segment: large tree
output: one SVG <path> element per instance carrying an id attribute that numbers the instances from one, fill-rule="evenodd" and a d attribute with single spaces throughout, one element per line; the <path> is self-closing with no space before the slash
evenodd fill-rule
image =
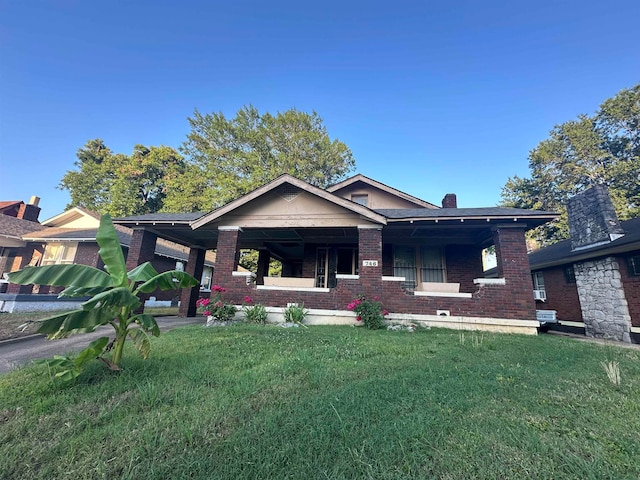
<path id="1" fill-rule="evenodd" d="M 552 129 L 548 138 L 539 143 L 529 154 L 530 178 L 510 177 L 502 190 L 502 205 L 523 208 L 531 208 L 558 211 L 562 217 L 554 223 L 538 228 L 534 235 L 543 246 L 568 237 L 568 230 L 565 204 L 568 199 L 593 185 L 602 183 L 608 185 L 618 217 L 623 220 L 640 216 L 640 84 L 629 89 L 623 90 L 603 103 L 593 116 L 581 115 Z"/>
<path id="2" fill-rule="evenodd" d="M 188 158 L 188 164 L 183 173 L 169 180 L 164 209 L 170 211 L 210 210 L 241 196 L 284 173 L 288 173 L 319 187 L 325 187 L 339 180 L 356 167 L 351 150 L 337 139 L 331 140 L 321 119 L 315 111 L 310 114 L 293 109 L 274 115 L 268 113 L 260 114 L 256 108 L 250 105 L 239 110 L 234 118 L 228 119 L 221 112 L 203 115 L 196 110 L 192 118 L 187 118 L 192 128 L 180 150 Z"/>
<path id="3" fill-rule="evenodd" d="M 163 208 L 168 184 L 185 170 L 184 158 L 174 149 L 166 146 L 148 147 L 136 145 L 131 155 L 115 154 L 99 139 L 89 141 L 77 153 L 76 170 L 67 171 L 60 183 L 60 188 L 68 190 L 72 199 L 68 206 L 82 206 L 102 214 L 108 213 L 114 216 L 124 216 L 157 212 Z"/>

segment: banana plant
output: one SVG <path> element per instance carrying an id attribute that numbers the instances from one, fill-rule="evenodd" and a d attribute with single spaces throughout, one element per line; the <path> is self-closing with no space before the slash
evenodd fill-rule
<path id="1" fill-rule="evenodd" d="M 92 297 L 81 304 L 81 308 L 41 320 L 37 332 L 45 334 L 51 339 L 64 338 L 71 334 L 92 332 L 101 325 L 111 325 L 115 331 L 115 338 L 109 343 L 109 337 L 102 337 L 94 341 L 73 360 L 63 357 L 57 357 L 47 363 L 60 371 L 55 375 L 64 380 L 69 380 L 79 375 L 84 364 L 92 358 L 98 358 L 114 370 L 118 370 L 127 336 L 131 340 L 143 358 L 147 358 L 150 352 L 149 334 L 159 337 L 160 331 L 153 315 L 136 312 L 141 305 L 140 294 L 153 292 L 157 289 L 166 290 L 198 286 L 198 280 L 189 274 L 175 270 L 158 273 L 148 261 L 127 272 L 123 252 L 110 216 L 102 215 L 96 238 L 99 248 L 99 254 L 105 266 L 105 271 L 87 265 L 73 264 L 30 267 L 9 274 L 9 282 L 24 285 L 33 284 L 65 287 L 58 297 Z M 110 360 L 103 356 L 108 350 L 114 350 Z"/>

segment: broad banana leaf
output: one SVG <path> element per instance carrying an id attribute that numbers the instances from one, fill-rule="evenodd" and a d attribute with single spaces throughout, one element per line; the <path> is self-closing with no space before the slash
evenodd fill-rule
<path id="1" fill-rule="evenodd" d="M 131 292 L 125 287 L 117 287 L 103 292 L 96 295 L 82 304 L 83 310 L 89 310 L 97 308 L 111 310 L 115 308 L 120 308 L 125 307 L 134 310 L 139 307 L 141 303 L 138 297 Z"/>
<path id="2" fill-rule="evenodd" d="M 131 318 L 132 321 L 137 323 L 141 326 L 143 330 L 148 331 L 153 335 L 157 337 L 160 335 L 160 330 L 155 319 L 152 315 L 148 314 L 139 314 L 132 317 Z"/>
<path id="3" fill-rule="evenodd" d="M 104 350 L 109 341 L 109 337 L 101 337 L 91 342 L 85 349 L 80 352 L 78 356 L 74 359 L 74 363 L 79 367 L 81 367 L 90 360 L 94 359 L 100 355 Z"/>
<path id="4" fill-rule="evenodd" d="M 106 290 L 107 287 L 83 287 L 69 286 L 58 295 L 59 298 L 66 297 L 90 297 L 102 292 Z"/>
<path id="5" fill-rule="evenodd" d="M 85 265 L 72 264 L 70 265 L 51 265 L 36 267 L 27 267 L 20 271 L 9 273 L 8 278 L 10 282 L 25 285 L 31 284 L 57 286 L 81 286 L 86 288 L 93 287 L 109 287 L 113 286 L 113 279 L 105 272 L 96 268 Z"/>
<path id="6" fill-rule="evenodd" d="M 63 338 L 73 333 L 84 333 L 93 331 L 98 326 L 107 324 L 114 318 L 113 311 L 105 310 L 76 310 L 56 315 L 42 320 L 40 326 L 36 332 L 46 334 L 51 338 Z"/>
<path id="7" fill-rule="evenodd" d="M 99 254 L 105 265 L 105 269 L 113 278 L 113 285 L 123 287 L 128 286 L 127 277 L 126 266 L 120 243 L 115 228 L 109 215 L 106 214 L 101 217 L 100 224 L 96 237 L 97 242 L 100 247 Z"/>
<path id="8" fill-rule="evenodd" d="M 129 329 L 127 333 L 140 353 L 143 358 L 147 359 L 150 353 L 150 343 L 148 335 L 143 331 L 137 328 Z"/>
<path id="9" fill-rule="evenodd" d="M 166 290 L 181 288 L 192 287 L 198 285 L 199 281 L 189 274 L 179 271 L 174 270 L 170 271 L 164 272 L 142 283 L 135 291 L 135 293 L 150 293 L 157 289 Z"/>
<path id="10" fill-rule="evenodd" d="M 135 282 L 145 282 L 151 279 L 159 274 L 151 264 L 150 262 L 146 262 L 142 264 L 129 271 L 127 275 L 130 281 Z"/>

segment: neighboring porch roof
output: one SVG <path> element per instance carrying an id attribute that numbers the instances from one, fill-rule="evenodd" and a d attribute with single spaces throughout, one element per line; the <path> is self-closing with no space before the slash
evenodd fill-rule
<path id="1" fill-rule="evenodd" d="M 575 263 L 608 255 L 622 254 L 628 252 L 640 250 L 640 218 L 619 222 L 625 233 L 624 235 L 609 242 L 574 251 L 572 249 L 570 239 L 563 240 L 551 245 L 532 252 L 528 256 L 531 269 L 538 270 L 555 266 Z"/>
<path id="2" fill-rule="evenodd" d="M 26 245 L 21 236 L 43 228 L 41 224 L 7 215 L 0 214 L 0 247 L 20 247 Z"/>

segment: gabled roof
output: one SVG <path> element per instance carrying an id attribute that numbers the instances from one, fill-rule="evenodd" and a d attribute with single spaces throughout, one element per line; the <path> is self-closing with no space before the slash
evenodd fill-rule
<path id="1" fill-rule="evenodd" d="M 474 218 L 472 217 L 495 219 L 501 218 L 510 219 L 525 217 L 530 218 L 543 218 L 548 221 L 558 217 L 557 213 L 545 211 L 511 208 L 492 207 L 485 207 L 481 208 L 448 208 L 428 209 L 424 208 L 420 209 L 380 209 L 374 210 L 390 219 L 431 219 L 454 218 Z"/>
<path id="2" fill-rule="evenodd" d="M 196 229 L 213 221 L 286 183 L 294 186 L 323 199 L 358 214 L 367 219 L 375 223 L 386 224 L 386 218 L 382 215 L 354 202 L 344 199 L 324 190 L 292 176 L 288 174 L 283 174 L 274 180 L 243 196 L 205 215 L 191 223 L 192 228 Z"/>
<path id="3" fill-rule="evenodd" d="M 327 188 L 326 191 L 333 193 L 359 182 L 367 184 L 373 187 L 421 206 L 425 208 L 434 209 L 440 208 L 438 206 L 426 201 L 408 194 L 382 183 L 360 174 L 351 177 Z"/>
<path id="4" fill-rule="evenodd" d="M 571 251 L 571 243 L 570 239 L 564 240 L 540 249 L 529 254 L 529 263 L 532 270 L 537 270 L 554 266 L 566 264 L 571 264 L 575 262 L 608 255 L 627 252 L 635 250 L 640 250 L 640 218 L 630 219 L 619 223 L 625 232 L 625 235 L 608 243 L 597 245 L 591 248 L 585 248 L 575 251 Z"/>
<path id="5" fill-rule="evenodd" d="M 25 202 L 19 201 L 0 201 L 0 214 L 4 214 L 10 216 L 15 216 L 8 213 L 4 213 L 13 209 L 17 212 L 20 205 L 21 205 Z"/>
<path id="6" fill-rule="evenodd" d="M 43 225 L 53 227 L 60 227 L 80 218 L 90 218 L 95 219 L 99 223 L 100 218 L 99 214 L 83 207 L 78 207 L 76 206 L 65 211 L 46 220 L 40 223 Z"/>

